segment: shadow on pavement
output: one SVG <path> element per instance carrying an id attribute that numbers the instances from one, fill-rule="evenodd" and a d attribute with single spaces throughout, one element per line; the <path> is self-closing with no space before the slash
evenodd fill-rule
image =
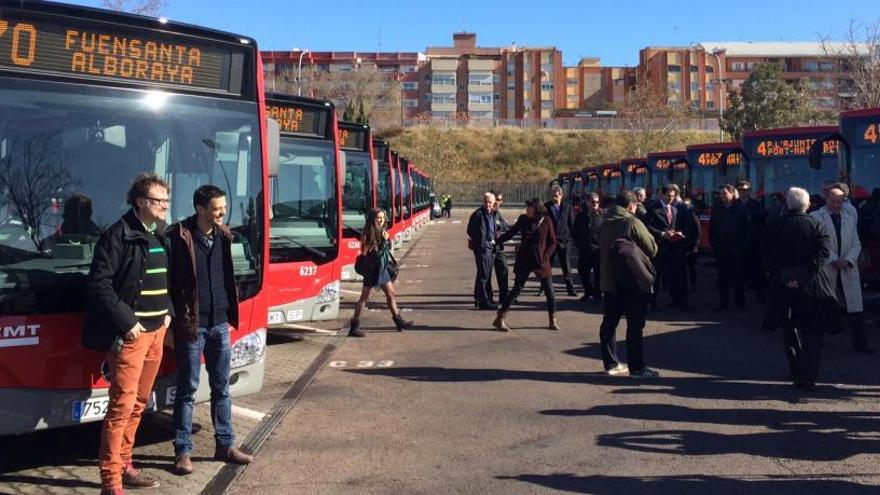
<path id="1" fill-rule="evenodd" d="M 649 477 L 580 476 L 570 473 L 558 473 L 549 475 L 525 474 L 517 476 L 497 476 L 502 480 L 516 480 L 546 488 L 571 492 L 598 495 L 642 494 L 661 495 L 753 495 L 758 495 L 806 493 L 845 495 L 864 495 L 877 493 L 877 487 L 863 485 L 843 479 L 835 479 L 834 475 L 824 476 L 820 479 L 806 477 L 756 476 L 738 479 L 702 475 Z"/>

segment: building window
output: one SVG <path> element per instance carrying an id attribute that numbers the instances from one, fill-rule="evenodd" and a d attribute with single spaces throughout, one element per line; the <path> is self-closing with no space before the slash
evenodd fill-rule
<path id="1" fill-rule="evenodd" d="M 833 72 L 834 70 L 834 63 L 832 62 L 821 62 L 819 65 L 819 70 L 822 72 Z"/>
<path id="2" fill-rule="evenodd" d="M 691 73 L 695 73 L 698 72 L 699 68 L 697 66 L 691 65 L 689 66 L 689 70 Z"/>
<path id="3" fill-rule="evenodd" d="M 507 89 L 510 90 L 515 90 L 516 87 L 514 82 L 508 82 Z"/>
<path id="4" fill-rule="evenodd" d="M 454 93 L 433 93 L 431 101 L 436 104 L 453 104 L 456 102 Z"/>
<path id="5" fill-rule="evenodd" d="M 492 86 L 493 82 L 492 75 L 490 74 L 469 74 L 468 84 L 472 86 Z"/>
<path id="6" fill-rule="evenodd" d="M 710 101 L 712 100 L 708 101 L 707 100 L 706 105 L 707 109 L 714 109 L 714 101 Z"/>
<path id="7" fill-rule="evenodd" d="M 668 65 L 668 72 L 681 72 L 681 66 L 677 65 Z"/>
<path id="8" fill-rule="evenodd" d="M 405 90 L 414 90 L 418 89 L 417 87 L 417 83 L 415 82 L 403 82 L 401 87 Z"/>
<path id="9" fill-rule="evenodd" d="M 814 61 L 805 61 L 803 64 L 803 70 L 806 72 L 814 72 L 818 71 L 818 62 Z"/>
<path id="10" fill-rule="evenodd" d="M 733 62 L 731 65 L 731 71 L 733 71 L 740 72 L 745 70 L 745 64 L 742 62 Z"/>
<path id="11" fill-rule="evenodd" d="M 437 85 L 455 85 L 455 76 L 452 74 L 440 74 L 434 73 L 432 79 L 432 84 Z"/>
<path id="12" fill-rule="evenodd" d="M 499 94 L 494 94 L 493 97 L 495 102 L 500 101 L 501 97 L 501 95 Z"/>
<path id="13" fill-rule="evenodd" d="M 432 94 L 430 93 L 426 93 L 424 97 L 425 101 L 427 102 L 431 102 L 432 100 Z"/>
<path id="14" fill-rule="evenodd" d="M 705 72 L 708 73 L 713 73 L 714 71 L 714 67 L 712 66 L 705 66 Z"/>
<path id="15" fill-rule="evenodd" d="M 692 100 L 691 103 L 691 107 L 696 110 L 699 110 L 700 108 L 700 101 L 698 100 Z"/>
<path id="16" fill-rule="evenodd" d="M 554 84 L 552 83 L 542 83 L 541 87 L 542 91 L 552 91 L 554 88 Z"/>
<path id="17" fill-rule="evenodd" d="M 403 101 L 405 109 L 406 108 L 414 108 L 418 107 L 418 100 L 412 99 L 407 99 Z"/>
<path id="18" fill-rule="evenodd" d="M 492 104 L 492 95 L 486 94 L 471 94 L 469 97 L 469 103 L 477 103 Z"/>

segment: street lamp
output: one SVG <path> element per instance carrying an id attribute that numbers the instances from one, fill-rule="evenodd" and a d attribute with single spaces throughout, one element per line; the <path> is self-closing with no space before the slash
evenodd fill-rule
<path id="1" fill-rule="evenodd" d="M 307 53 L 311 53 L 309 49 L 304 49 L 300 52 L 298 66 L 298 75 L 297 79 L 298 85 L 298 96 L 302 96 L 302 62 L 303 56 Z"/>
<path id="2" fill-rule="evenodd" d="M 723 119 L 724 111 L 724 93 L 722 85 L 723 81 L 722 72 L 723 68 L 719 57 L 726 52 L 726 49 L 721 47 L 716 47 L 712 49 L 711 53 L 715 58 L 718 69 L 716 80 L 718 84 L 719 104 L 719 123 L 720 141 L 724 142 L 724 132 L 721 126 L 721 120 Z"/>

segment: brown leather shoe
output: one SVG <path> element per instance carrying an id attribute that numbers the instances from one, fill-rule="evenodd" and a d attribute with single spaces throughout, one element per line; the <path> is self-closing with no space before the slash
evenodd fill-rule
<path id="1" fill-rule="evenodd" d="M 159 480 L 140 471 L 132 466 L 128 466 L 123 472 L 122 478 L 123 482 L 123 486 L 131 488 L 141 489 L 154 488 L 158 488 L 160 484 Z"/>
<path id="2" fill-rule="evenodd" d="M 191 454 L 187 453 L 183 453 L 176 456 L 174 469 L 176 474 L 181 475 L 187 475 L 192 473 L 194 469 L 191 458 Z"/>
<path id="3" fill-rule="evenodd" d="M 223 448 L 218 447 L 215 451 L 215 460 L 217 460 L 235 464 L 244 465 L 250 464 L 253 460 L 253 456 L 245 453 L 235 447 Z"/>

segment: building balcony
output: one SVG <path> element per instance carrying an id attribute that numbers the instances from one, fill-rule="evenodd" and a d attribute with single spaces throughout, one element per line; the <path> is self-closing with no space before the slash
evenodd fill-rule
<path id="1" fill-rule="evenodd" d="M 455 84 L 436 84 L 432 83 L 430 91 L 432 93 L 457 93 L 457 88 Z"/>
<path id="2" fill-rule="evenodd" d="M 447 103 L 440 103 L 432 102 L 430 108 L 431 111 L 436 112 L 456 112 L 456 106 L 455 102 Z"/>
<path id="3" fill-rule="evenodd" d="M 470 102 L 467 107 L 469 112 L 482 111 L 491 111 L 495 109 L 492 103 L 480 103 Z"/>

